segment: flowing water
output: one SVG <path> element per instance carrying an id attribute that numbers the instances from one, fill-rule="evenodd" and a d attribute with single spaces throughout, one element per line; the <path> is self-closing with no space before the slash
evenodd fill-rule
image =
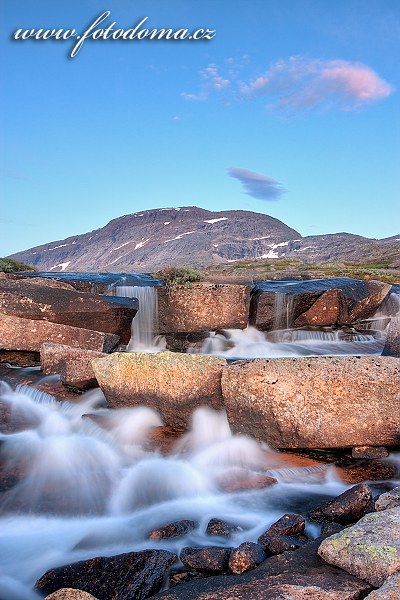
<path id="1" fill-rule="evenodd" d="M 224 413 L 201 407 L 194 413 L 192 430 L 176 442 L 175 446 L 165 457 L 149 442 L 151 431 L 162 423 L 159 414 L 145 407 L 110 410 L 104 408 L 104 398 L 98 389 L 83 395 L 79 403 L 59 403 L 51 396 L 27 386 L 21 386 L 14 391 L 2 383 L 0 402 L 12 416 L 16 431 L 0 435 L 1 484 L 7 489 L 0 497 L 0 599 L 5 600 L 33 600 L 38 596 L 31 590 L 37 578 L 50 568 L 100 555 L 107 556 L 129 551 L 163 547 L 178 553 L 183 546 L 214 545 L 238 545 L 244 541 L 253 541 L 285 512 L 302 510 L 344 491 L 348 487 L 338 479 L 334 468 L 323 465 L 300 467 L 293 466 L 279 454 L 247 437 L 232 435 Z M 191 519 L 198 522 L 197 528 L 183 538 L 158 542 L 147 539 L 151 530 L 178 519 Z M 271 475 L 279 481 L 274 486 L 260 490 L 227 492 L 227 485 L 254 475 Z M 222 518 L 237 524 L 241 529 L 227 540 L 206 536 L 205 529 L 210 518 Z M 310 536 L 316 534 L 318 529 L 309 525 Z"/>

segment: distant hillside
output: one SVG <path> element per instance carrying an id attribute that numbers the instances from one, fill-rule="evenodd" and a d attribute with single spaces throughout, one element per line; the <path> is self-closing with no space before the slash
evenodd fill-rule
<path id="1" fill-rule="evenodd" d="M 14 254 L 12 258 L 22 261 L 42 271 L 69 271 L 152 272 L 168 266 L 186 266 L 203 267 L 245 260 L 269 259 L 286 257 L 319 262 L 345 260 L 385 259 L 389 263 L 400 263 L 400 235 L 384 240 L 373 240 L 345 233 L 303 237 L 296 231 L 277 219 L 267 215 L 239 210 L 212 212 L 196 207 L 177 208 L 149 210 L 120 217 L 111 221 L 104 227 L 88 233 L 52 242 Z"/>

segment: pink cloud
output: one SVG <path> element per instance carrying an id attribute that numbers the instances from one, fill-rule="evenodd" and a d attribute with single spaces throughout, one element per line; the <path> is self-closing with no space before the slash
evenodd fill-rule
<path id="1" fill-rule="evenodd" d="M 183 92 L 182 97 L 186 100 L 203 101 L 207 100 L 212 91 L 219 92 L 227 88 L 231 84 L 230 80 L 221 76 L 219 72 L 218 68 L 215 64 L 211 64 L 207 67 L 200 71 L 201 85 L 200 93 L 194 94 Z"/>

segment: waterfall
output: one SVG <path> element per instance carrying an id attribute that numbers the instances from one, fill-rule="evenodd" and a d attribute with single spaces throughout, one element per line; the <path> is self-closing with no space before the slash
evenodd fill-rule
<path id="1" fill-rule="evenodd" d="M 166 346 L 164 337 L 154 334 L 158 323 L 158 303 L 157 288 L 153 286 L 139 286 L 117 285 L 109 287 L 108 294 L 117 296 L 137 298 L 139 302 L 139 309 L 132 322 L 132 335 L 127 347 L 127 351 L 132 352 L 140 351 L 151 352 L 158 352 L 164 350 Z"/>
<path id="2" fill-rule="evenodd" d="M 294 295 L 281 292 L 276 292 L 274 296 L 273 328 L 273 330 L 280 329 L 290 329 L 293 325 L 293 319 Z"/>

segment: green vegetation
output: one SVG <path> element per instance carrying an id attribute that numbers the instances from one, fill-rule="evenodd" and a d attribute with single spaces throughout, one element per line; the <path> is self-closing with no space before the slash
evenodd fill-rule
<path id="1" fill-rule="evenodd" d="M 25 264 L 21 262 L 8 258 L 0 258 L 0 272 L 9 273 L 25 271 L 34 271 L 35 269 L 31 266 Z"/>
<path id="2" fill-rule="evenodd" d="M 202 280 L 203 276 L 201 272 L 195 269 L 184 267 L 178 268 L 172 267 L 160 271 L 153 274 L 153 276 L 164 281 L 168 285 L 172 287 L 184 286 L 185 287 L 190 287 L 193 282 L 197 282 Z"/>

